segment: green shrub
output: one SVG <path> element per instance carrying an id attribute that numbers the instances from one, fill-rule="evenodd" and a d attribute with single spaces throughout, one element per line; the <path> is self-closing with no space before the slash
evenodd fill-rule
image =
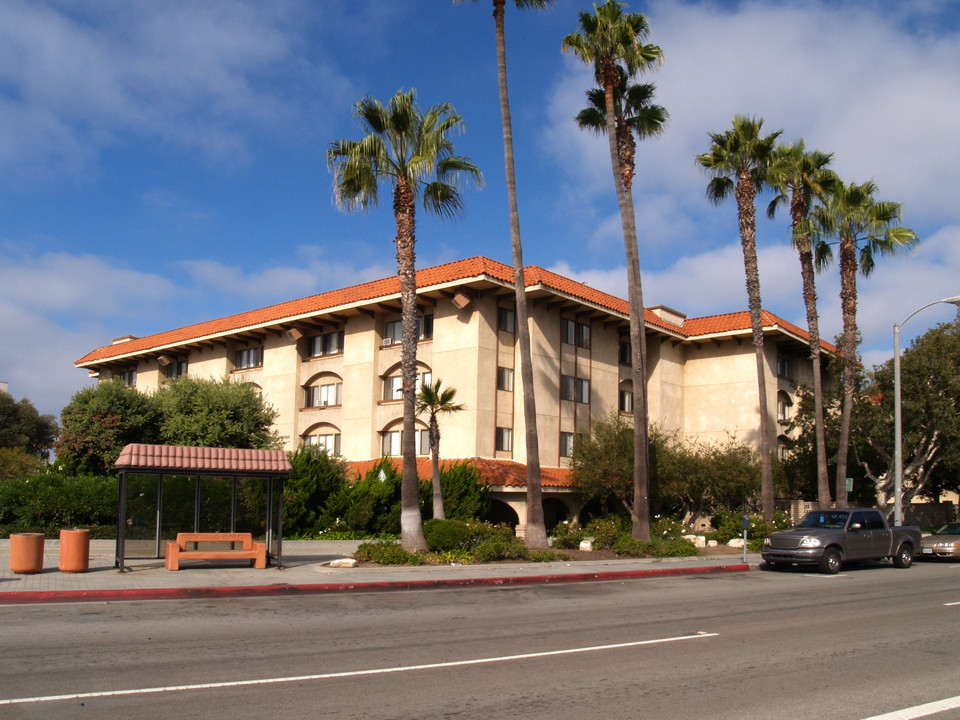
<path id="1" fill-rule="evenodd" d="M 437 552 L 435 555 L 437 562 L 441 564 L 457 564 L 464 565 L 473 564 L 474 560 L 472 553 L 468 549 L 462 548 Z"/>
<path id="2" fill-rule="evenodd" d="M 424 558 L 421 554 L 407 552 L 397 543 L 387 541 L 360 544 L 353 557 L 359 561 L 367 561 L 385 565 L 420 565 L 424 562 Z"/>
<path id="3" fill-rule="evenodd" d="M 664 516 L 656 515 L 650 527 L 651 539 L 655 541 L 662 540 L 674 540 L 682 538 L 683 535 L 689 534 L 689 530 L 677 519 L 671 516 Z"/>
<path id="4" fill-rule="evenodd" d="M 321 513 L 331 496 L 347 484 L 347 470 L 343 460 L 316 446 L 303 445 L 288 455 L 292 470 L 284 485 L 284 533 L 286 537 L 312 537 L 321 531 L 320 522 Z"/>
<path id="5" fill-rule="evenodd" d="M 593 519 L 587 525 L 584 532 L 585 536 L 594 538 L 594 547 L 597 549 L 612 549 L 613 544 L 617 541 L 618 538 L 626 529 L 624 520 L 619 516 L 611 515 L 605 517 Z"/>
<path id="6" fill-rule="evenodd" d="M 473 550 L 474 559 L 478 562 L 488 562 L 507 559 L 529 559 L 529 551 L 521 539 L 514 537 L 506 538 L 501 535 L 495 535 L 480 542 Z"/>
<path id="7" fill-rule="evenodd" d="M 697 548 L 692 542 L 681 539 L 670 539 L 653 543 L 653 552 L 655 557 L 677 557 L 696 556 L 699 554 Z"/>
<path id="8" fill-rule="evenodd" d="M 38 473 L 0 482 L 0 535 L 6 536 L 11 532 L 41 532 L 50 537 L 57 537 L 60 529 L 75 527 L 89 528 L 94 538 L 114 537 L 116 533 L 117 501 L 117 477 L 96 475 L 69 475 L 48 467 Z"/>
<path id="9" fill-rule="evenodd" d="M 552 547 L 563 549 L 577 549 L 582 541 L 587 537 L 587 533 L 581 528 L 577 522 L 572 522 L 562 521 L 555 526 L 551 536 L 553 540 Z"/>
<path id="10" fill-rule="evenodd" d="M 445 551 L 457 549 L 466 549 L 473 545 L 477 536 L 476 530 L 467 523 L 460 520 L 444 520 L 432 519 L 425 522 L 423 527 L 428 547 L 432 551 Z"/>
<path id="11" fill-rule="evenodd" d="M 650 557 L 653 553 L 653 543 L 640 541 L 633 538 L 627 533 L 623 533 L 611 543 L 610 549 L 618 555 L 626 557 Z"/>
<path id="12" fill-rule="evenodd" d="M 733 512 L 721 507 L 712 518 L 712 524 L 716 531 L 714 538 L 722 544 L 726 544 L 730 539 L 743 537 L 742 520 L 742 514 Z M 789 514 L 776 511 L 773 522 L 769 522 L 761 515 L 749 515 L 748 540 L 761 540 L 775 530 L 782 529 L 790 525 Z"/>
<path id="13" fill-rule="evenodd" d="M 489 486 L 481 480 L 478 470 L 466 460 L 450 464 L 442 464 L 441 469 L 440 481 L 444 504 L 444 513 L 446 518 L 463 520 L 485 518 L 490 510 L 491 498 Z M 426 502 L 420 502 L 425 515 L 432 514 L 432 481 L 422 482 L 420 487 L 426 491 Z"/>

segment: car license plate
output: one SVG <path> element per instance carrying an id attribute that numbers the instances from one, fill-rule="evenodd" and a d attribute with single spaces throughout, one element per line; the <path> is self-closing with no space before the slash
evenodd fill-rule
<path id="1" fill-rule="evenodd" d="M 933 549 L 931 548 L 923 548 L 923 554 L 933 554 Z"/>

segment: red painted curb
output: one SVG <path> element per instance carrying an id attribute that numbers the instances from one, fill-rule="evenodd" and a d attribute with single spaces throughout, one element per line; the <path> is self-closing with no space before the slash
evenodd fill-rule
<path id="1" fill-rule="evenodd" d="M 749 571 L 749 564 L 681 568 L 663 568 L 647 570 L 597 572 L 556 575 L 370 582 L 287 585 L 283 584 L 228 587 L 119 589 L 113 590 L 12 592 L 0 592 L 0 605 L 66 602 L 103 602 L 116 601 L 262 597 L 332 593 L 451 588 L 475 586 L 493 586 L 638 579 L 670 576 Z"/>

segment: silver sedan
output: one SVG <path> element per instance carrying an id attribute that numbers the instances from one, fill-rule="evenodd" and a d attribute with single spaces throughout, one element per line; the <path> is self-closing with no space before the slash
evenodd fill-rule
<path id="1" fill-rule="evenodd" d="M 930 534 L 922 537 L 922 557 L 960 558 L 960 521 L 947 524 Z"/>

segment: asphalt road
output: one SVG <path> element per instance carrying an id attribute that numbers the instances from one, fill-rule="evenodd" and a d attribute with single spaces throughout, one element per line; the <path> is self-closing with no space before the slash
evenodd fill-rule
<path id="1" fill-rule="evenodd" d="M 848 569 L 831 577 L 796 570 L 556 585 L 231 600 L 158 601 L 0 607 L 0 718 L 506 718 L 822 718 L 858 720 L 960 695 L 960 565 L 921 563 L 906 571 L 883 566 Z M 960 708 L 924 717 L 960 718 Z"/>

